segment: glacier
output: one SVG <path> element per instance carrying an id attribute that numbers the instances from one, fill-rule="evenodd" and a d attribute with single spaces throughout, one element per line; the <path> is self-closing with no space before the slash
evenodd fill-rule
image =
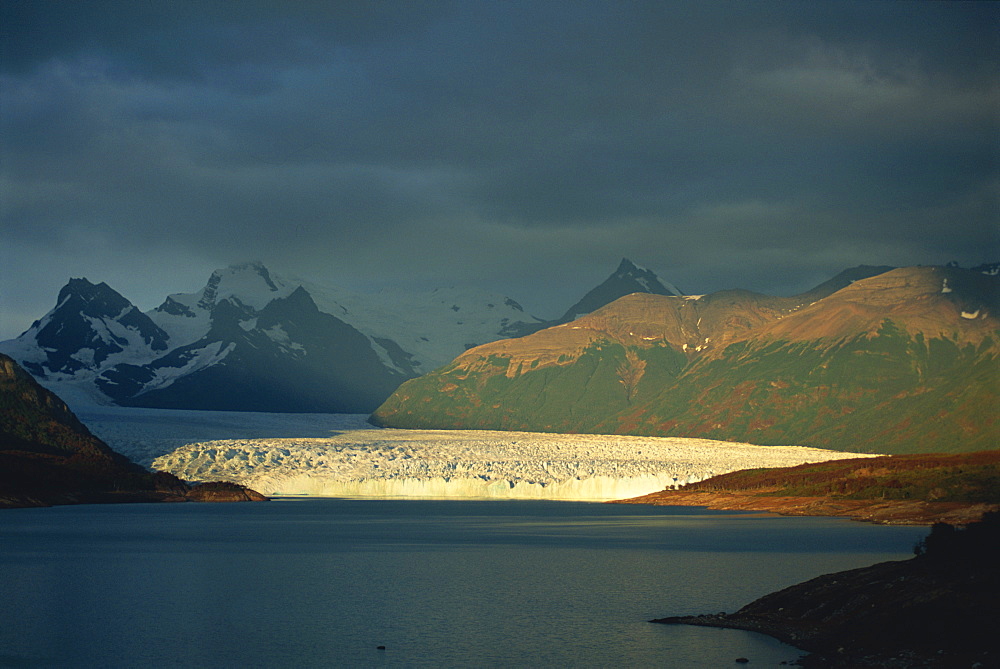
<path id="1" fill-rule="evenodd" d="M 191 482 L 230 480 L 271 496 L 490 498 L 604 501 L 638 496 L 736 470 L 761 467 L 777 467 L 863 456 L 800 446 L 764 446 L 694 438 L 456 430 L 411 430 L 374 428 L 360 415 L 330 414 L 287 414 L 82 407 L 78 414 L 87 427 L 115 449 L 147 467 L 167 471 Z"/>

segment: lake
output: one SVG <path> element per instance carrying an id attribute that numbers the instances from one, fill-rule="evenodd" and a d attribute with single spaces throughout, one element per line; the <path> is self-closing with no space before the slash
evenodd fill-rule
<path id="1" fill-rule="evenodd" d="M 246 504 L 91 505 L 0 511 L 0 666 L 13 667 L 340 667 L 731 667 L 738 656 L 751 659 L 751 666 L 776 666 L 802 654 L 765 636 L 741 631 L 649 624 L 649 618 L 733 610 L 764 594 L 821 574 L 909 556 L 927 528 L 874 526 L 829 518 L 792 518 L 683 508 L 540 501 L 408 500 L 310 498 Z"/>

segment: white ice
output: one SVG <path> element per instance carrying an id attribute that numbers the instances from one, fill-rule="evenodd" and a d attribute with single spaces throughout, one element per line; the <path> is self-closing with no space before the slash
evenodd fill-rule
<path id="1" fill-rule="evenodd" d="M 698 439 L 487 431 L 374 429 L 359 415 L 179 411 L 106 408 L 84 409 L 79 417 L 112 447 L 145 465 L 168 471 L 188 481 L 232 480 L 269 495 L 490 498 L 528 498 L 574 500 L 607 500 L 637 496 L 740 469 L 785 466 L 850 457 L 858 455 L 794 446 L 765 446 Z"/>

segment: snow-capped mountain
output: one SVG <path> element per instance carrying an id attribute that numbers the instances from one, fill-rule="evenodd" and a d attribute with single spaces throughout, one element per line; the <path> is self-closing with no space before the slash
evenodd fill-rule
<path id="1" fill-rule="evenodd" d="M 541 323 L 539 319 L 527 315 L 517 302 L 504 296 L 467 288 L 441 288 L 426 292 L 400 290 L 363 294 L 289 275 L 285 276 L 272 273 L 260 263 L 253 262 L 233 266 L 213 273 L 205 287 L 197 293 L 170 295 L 160 306 L 148 313 L 151 320 L 168 333 L 174 345 L 188 345 L 206 334 L 212 313 L 219 303 L 227 302 L 249 314 L 256 313 L 273 300 L 287 297 L 300 287 L 311 297 L 320 311 L 332 315 L 364 334 L 385 365 L 403 374 L 414 375 L 425 373 L 449 362 L 458 354 L 474 346 L 511 335 L 511 329 L 524 323 Z"/>
<path id="2" fill-rule="evenodd" d="M 502 296 L 453 288 L 424 293 L 359 295 L 333 287 L 274 274 L 257 262 L 236 265 L 214 272 L 204 288 L 196 293 L 169 295 L 161 305 L 144 314 L 109 286 L 73 278 L 60 292 L 56 307 L 16 339 L 0 343 L 0 350 L 22 363 L 39 381 L 72 400 L 146 407 L 283 411 L 369 412 L 402 382 L 446 363 L 468 348 L 499 339 L 538 319 L 527 316 L 516 302 Z"/>
<path id="3" fill-rule="evenodd" d="M 2 343 L 3 351 L 17 360 L 34 375 L 57 380 L 63 380 L 123 362 L 138 362 L 155 357 L 168 349 L 169 335 L 127 300 L 104 283 L 93 284 L 86 279 L 72 279 L 60 290 L 56 307 L 34 324 L 17 339 Z"/>

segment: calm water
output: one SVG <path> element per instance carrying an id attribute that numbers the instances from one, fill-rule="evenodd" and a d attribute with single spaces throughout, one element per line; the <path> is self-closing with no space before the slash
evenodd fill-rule
<path id="1" fill-rule="evenodd" d="M 835 519 L 760 517 L 694 509 L 529 501 L 424 501 L 312 499 L 255 504 L 202 504 L 87 506 L 0 511 L 0 666 L 135 667 L 329 667 L 333 666 L 442 667 L 733 667 L 735 657 L 750 657 L 753 667 L 774 666 L 801 654 L 768 638 L 746 632 L 648 624 L 652 617 L 733 610 L 763 594 L 819 574 L 907 556 L 926 529 L 872 526 Z"/>

